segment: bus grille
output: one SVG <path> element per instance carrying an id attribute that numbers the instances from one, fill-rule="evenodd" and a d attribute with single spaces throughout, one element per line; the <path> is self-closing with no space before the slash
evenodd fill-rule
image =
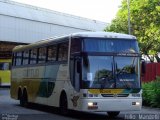
<path id="1" fill-rule="evenodd" d="M 104 97 L 128 97 L 130 95 L 128 94 L 100 94 Z"/>

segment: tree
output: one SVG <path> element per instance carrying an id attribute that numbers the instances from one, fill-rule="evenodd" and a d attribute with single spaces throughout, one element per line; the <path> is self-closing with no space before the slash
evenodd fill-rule
<path id="1" fill-rule="evenodd" d="M 153 62 L 153 58 L 152 58 L 148 55 L 152 55 L 156 56 L 158 62 L 159 61 L 160 62 L 158 58 L 158 51 L 160 51 L 160 4 L 159 0 L 130 0 L 130 12 L 131 30 L 131 34 L 136 36 L 139 42 L 139 43 L 141 54 L 147 55 L 149 58 L 151 62 Z M 119 32 L 122 33 L 128 33 L 128 17 L 127 0 L 123 0 L 122 3 L 122 4 L 117 14 L 115 19 L 111 22 L 111 25 L 106 28 L 105 31 Z"/>

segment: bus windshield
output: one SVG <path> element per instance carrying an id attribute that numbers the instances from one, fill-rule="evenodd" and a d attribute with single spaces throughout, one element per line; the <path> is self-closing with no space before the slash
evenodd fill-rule
<path id="1" fill-rule="evenodd" d="M 87 56 L 83 57 L 82 78 L 82 85 L 84 89 L 95 88 L 99 89 L 114 88 L 140 88 L 140 82 L 138 79 L 139 76 L 138 75 L 139 70 L 138 66 L 139 62 L 139 58 L 137 57 L 131 57 L 109 56 Z"/>
<path id="2" fill-rule="evenodd" d="M 0 62 L 0 70 L 10 70 L 10 63 L 6 62 Z"/>
<path id="3" fill-rule="evenodd" d="M 139 57 L 138 52 L 139 54 L 138 44 L 136 40 L 134 39 L 122 39 L 116 38 L 118 39 L 112 38 L 84 38 L 83 41 L 83 51 L 87 53 L 86 55 L 83 55 L 82 70 L 82 85 L 84 89 L 93 88 L 103 89 L 106 88 L 140 88 L 139 71 Z"/>

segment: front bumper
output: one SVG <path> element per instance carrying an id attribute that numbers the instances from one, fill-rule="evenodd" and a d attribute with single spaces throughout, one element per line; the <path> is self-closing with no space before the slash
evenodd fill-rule
<path id="1" fill-rule="evenodd" d="M 92 98 L 93 99 L 86 98 L 88 99 L 81 99 L 81 105 L 80 107 L 81 111 L 85 111 L 87 112 L 91 111 L 98 112 L 115 111 L 137 111 L 141 110 L 142 104 L 142 99 L 140 98 L 131 98 L 123 99 L 125 98 L 121 99 L 116 98 L 114 99 L 115 98 L 111 99 L 102 99 L 96 98 L 98 99 Z M 88 106 L 88 103 L 94 103 L 94 105 L 92 106 Z M 139 103 L 137 104 L 132 104 L 134 103 Z"/>

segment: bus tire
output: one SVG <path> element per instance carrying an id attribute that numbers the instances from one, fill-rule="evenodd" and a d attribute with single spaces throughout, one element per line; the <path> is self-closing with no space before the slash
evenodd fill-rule
<path id="1" fill-rule="evenodd" d="M 23 99 L 23 94 L 21 94 L 19 99 L 20 101 L 20 106 L 22 106 L 23 108 L 24 104 Z"/>
<path id="2" fill-rule="evenodd" d="M 20 87 L 18 90 L 18 99 L 19 101 L 22 95 L 22 92 Z"/>
<path id="3" fill-rule="evenodd" d="M 24 89 L 23 93 L 20 98 L 20 105 L 23 107 L 27 107 L 28 105 L 28 97 L 26 89 L 25 91 Z"/>
<path id="4" fill-rule="evenodd" d="M 20 103 L 20 106 L 23 106 L 23 94 L 21 89 L 19 89 L 18 92 L 18 99 Z"/>
<path id="5" fill-rule="evenodd" d="M 62 93 L 60 97 L 60 106 L 59 104 L 60 108 L 60 113 L 63 115 L 67 115 L 68 113 L 68 104 L 67 97 L 65 92 L 62 92 Z"/>
<path id="6" fill-rule="evenodd" d="M 106 113 L 108 114 L 108 116 L 112 118 L 118 116 L 120 112 L 121 111 L 110 111 Z"/>

